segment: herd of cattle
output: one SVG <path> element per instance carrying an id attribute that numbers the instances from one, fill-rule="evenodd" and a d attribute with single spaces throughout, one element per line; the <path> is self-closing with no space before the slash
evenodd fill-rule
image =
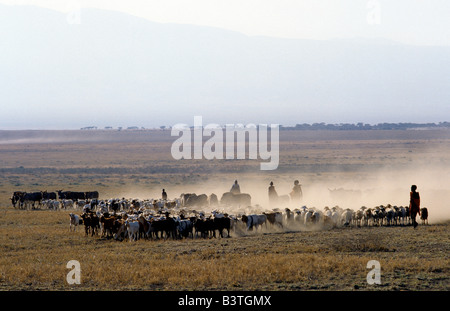
<path id="1" fill-rule="evenodd" d="M 70 214 L 70 230 L 75 231 L 78 226 L 84 226 L 85 235 L 134 241 L 140 239 L 163 239 L 202 238 L 223 237 L 230 237 L 230 231 L 239 234 L 251 231 L 258 232 L 265 229 L 277 228 L 291 230 L 325 229 L 338 227 L 389 226 L 406 226 L 412 223 L 408 207 L 400 206 L 382 205 L 371 208 L 363 207 L 357 210 L 341 208 L 337 206 L 331 208 L 326 207 L 321 210 L 316 208 L 303 206 L 298 208 L 276 207 L 265 211 L 258 205 L 252 207 L 250 195 L 244 193 L 236 194 L 229 192 L 224 193 L 220 199 L 214 194 L 209 195 L 183 194 L 178 198 L 172 200 L 154 199 L 145 200 L 137 199 L 116 199 L 100 200 L 98 191 L 82 192 L 58 191 L 54 194 L 45 191 L 32 193 L 14 192 L 11 200 L 14 207 L 23 208 L 41 208 L 73 210 Z M 421 218 L 423 224 L 428 223 L 428 210 L 422 207 Z M 75 214 L 77 210 L 81 211 L 79 215 Z"/>
<path id="2" fill-rule="evenodd" d="M 43 206 L 48 208 L 57 210 L 61 208 L 67 209 L 74 206 L 74 204 L 85 202 L 87 200 L 98 200 L 99 196 L 99 191 L 78 192 L 57 190 L 59 191 L 53 192 L 42 191 L 34 192 L 30 192 L 16 191 L 12 194 L 11 201 L 14 208 L 25 209 L 31 208 L 32 209 L 39 208 Z"/>

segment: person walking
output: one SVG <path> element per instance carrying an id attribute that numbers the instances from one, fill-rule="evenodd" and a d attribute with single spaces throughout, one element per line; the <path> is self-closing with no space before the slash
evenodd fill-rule
<path id="1" fill-rule="evenodd" d="M 409 205 L 411 220 L 412 218 L 413 227 L 416 228 L 418 224 L 416 220 L 417 213 L 420 217 L 420 197 L 419 192 L 415 191 L 417 190 L 417 186 L 412 184 L 411 188 L 410 197 L 410 207 Z"/>

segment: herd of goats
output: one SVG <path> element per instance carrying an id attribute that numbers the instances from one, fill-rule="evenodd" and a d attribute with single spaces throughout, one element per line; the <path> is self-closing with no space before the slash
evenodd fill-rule
<path id="1" fill-rule="evenodd" d="M 171 200 L 165 199 L 116 199 L 100 200 L 98 191 L 84 192 L 57 191 L 57 193 L 39 192 L 27 193 L 18 191 L 13 193 L 11 200 L 14 208 L 30 209 L 70 210 L 70 230 L 75 231 L 78 226 L 84 225 L 86 235 L 103 237 L 118 240 L 159 239 L 208 238 L 216 237 L 216 232 L 221 237 L 230 237 L 230 231 L 239 234 L 251 231 L 256 232 L 272 228 L 292 230 L 315 230 L 342 227 L 387 226 L 407 226 L 412 224 L 408 207 L 402 206 L 381 205 L 371 208 L 363 206 L 357 210 L 341 208 L 337 206 L 330 208 L 326 206 L 323 210 L 305 206 L 294 208 L 275 206 L 266 211 L 259 205 L 252 206 L 250 194 L 225 192 L 219 200 L 215 193 L 209 196 L 205 194 L 197 195 L 193 193 L 183 194 L 178 198 Z M 423 224 L 428 224 L 428 210 L 422 207 L 420 217 Z M 79 215 L 75 214 L 78 209 Z"/>

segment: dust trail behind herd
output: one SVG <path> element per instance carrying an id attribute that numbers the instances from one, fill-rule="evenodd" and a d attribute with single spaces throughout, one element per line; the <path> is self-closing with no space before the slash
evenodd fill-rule
<path id="1" fill-rule="evenodd" d="M 270 181 L 274 182 L 278 195 L 287 195 L 292 189 L 294 180 L 298 179 L 302 185 L 303 197 L 301 204 L 286 204 L 277 206 L 282 212 L 286 208 L 294 209 L 302 206 L 313 207 L 323 211 L 324 207 L 332 207 L 337 206 L 356 210 L 363 206 L 370 208 L 381 205 L 409 206 L 409 194 L 411 185 L 416 184 L 421 197 L 421 207 L 427 207 L 429 212 L 429 223 L 438 223 L 450 219 L 450 211 L 448 200 L 450 196 L 450 168 L 434 166 L 433 167 L 398 169 L 385 169 L 358 174 L 354 174 L 350 177 L 340 173 L 336 174 L 331 178 L 327 176 L 320 178 L 307 175 L 303 179 L 301 174 L 292 173 L 280 175 L 248 176 L 244 174 L 225 178 L 221 176 L 209 178 L 207 182 L 173 185 L 167 184 L 160 187 L 166 189 L 169 199 L 176 199 L 183 193 L 191 193 L 211 195 L 213 193 L 217 195 L 220 201 L 222 194 L 229 191 L 236 178 L 239 183 L 241 192 L 250 194 L 252 198 L 252 205 L 235 207 L 225 206 L 200 208 L 206 213 L 216 210 L 232 215 L 260 213 L 266 211 L 271 211 L 274 207 L 269 205 L 268 196 L 268 188 Z M 150 192 L 133 189 L 127 189 L 121 194 L 125 197 L 146 199 L 147 198 L 160 198 L 161 192 L 157 191 Z"/>

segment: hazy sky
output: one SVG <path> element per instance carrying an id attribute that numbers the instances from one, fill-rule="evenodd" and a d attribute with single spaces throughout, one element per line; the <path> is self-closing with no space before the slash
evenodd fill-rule
<path id="1" fill-rule="evenodd" d="M 427 122 L 450 121 L 450 90 L 447 85 L 450 78 L 450 0 L 126 0 L 0 0 L 0 129 L 31 128 L 78 128 L 86 126 L 135 126 L 154 127 L 192 122 L 194 116 L 203 115 L 206 123 L 278 123 L 286 125 L 320 122 L 332 123 Z"/>
<path id="2" fill-rule="evenodd" d="M 261 35 L 288 38 L 321 39 L 362 37 L 371 38 L 384 38 L 404 43 L 422 45 L 450 45 L 450 1 L 446 0 L 125 0 L 0 0 L 4 4 L 34 5 L 65 12 L 69 12 L 87 7 L 119 11 L 148 19 L 154 22 L 192 24 L 217 27 L 241 32 L 248 35 Z"/>

